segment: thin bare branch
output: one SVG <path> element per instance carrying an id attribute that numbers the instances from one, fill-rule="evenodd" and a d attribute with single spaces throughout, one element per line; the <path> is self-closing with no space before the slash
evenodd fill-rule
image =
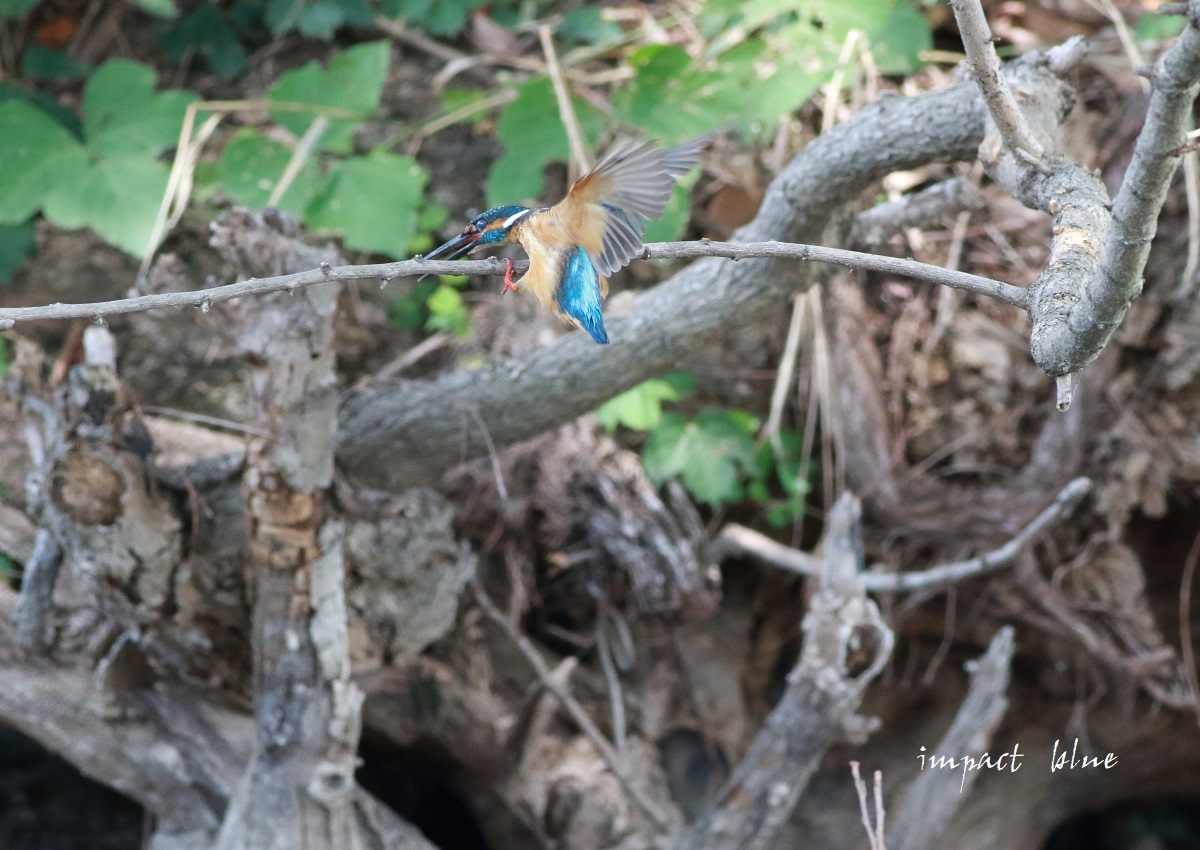
<path id="1" fill-rule="evenodd" d="M 888 573 L 868 572 L 861 576 L 862 583 L 868 592 L 902 592 L 927 591 L 988 574 L 1009 565 L 1036 536 L 1066 517 L 1091 489 L 1091 480 L 1081 477 L 1070 482 L 1058 495 L 1053 502 L 1004 545 L 979 557 L 937 566 L 924 571 L 904 573 Z M 813 578 L 820 573 L 821 559 L 779 543 L 749 528 L 732 523 L 723 528 L 715 542 L 717 550 L 725 553 L 736 552 L 756 558 L 770 565 Z"/>
<path id="2" fill-rule="evenodd" d="M 504 274 L 505 262 L 498 258 L 463 261 L 424 260 L 420 257 L 395 263 L 329 267 L 269 278 L 258 278 L 197 291 L 159 293 L 111 301 L 79 304 L 61 304 L 23 308 L 0 308 L 0 330 L 11 329 L 17 322 L 85 318 L 98 320 L 111 316 L 164 308 L 197 307 L 205 311 L 210 305 L 243 297 L 281 291 L 293 292 L 316 284 L 334 281 L 379 280 L 386 282 L 398 277 L 431 274 Z M 998 299 L 1005 303 L 1024 307 L 1027 300 L 1024 288 L 915 261 L 818 246 L 778 242 L 737 243 L 702 241 L 655 243 L 644 246 L 640 259 L 689 259 L 701 257 L 720 257 L 729 259 L 774 258 L 826 263 L 926 280 Z M 513 263 L 517 273 L 528 269 L 528 261 Z"/>
<path id="3" fill-rule="evenodd" d="M 886 850 L 884 834 L 885 811 L 882 804 L 882 771 L 874 771 L 874 785 L 875 817 L 873 823 L 868 799 L 868 790 L 860 772 L 860 763 L 853 759 L 850 763 L 853 780 L 858 798 L 862 823 L 867 834 L 870 850 Z"/>
<path id="4" fill-rule="evenodd" d="M 1040 160 L 1044 153 L 1044 146 L 1035 136 L 1014 96 L 992 43 L 992 35 L 979 0 L 951 0 L 951 6 L 958 24 L 966 55 L 974 77 L 979 86 L 1005 147 L 1019 154 L 1023 152 L 1028 161 Z"/>

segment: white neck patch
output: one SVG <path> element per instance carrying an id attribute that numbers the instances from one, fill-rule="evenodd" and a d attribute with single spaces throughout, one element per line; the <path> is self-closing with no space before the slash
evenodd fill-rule
<path id="1" fill-rule="evenodd" d="M 518 221 L 533 211 L 530 209 L 526 209 L 514 214 L 505 220 L 501 228 L 507 229 L 514 225 Z"/>

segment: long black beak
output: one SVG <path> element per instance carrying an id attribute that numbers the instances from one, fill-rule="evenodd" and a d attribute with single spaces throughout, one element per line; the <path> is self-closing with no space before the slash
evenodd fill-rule
<path id="1" fill-rule="evenodd" d="M 432 259 L 443 257 L 448 260 L 458 259 L 473 248 L 481 235 L 479 231 L 469 230 L 453 238 L 424 256 L 423 259 Z M 420 276 L 419 280 L 423 280 L 429 274 Z"/>

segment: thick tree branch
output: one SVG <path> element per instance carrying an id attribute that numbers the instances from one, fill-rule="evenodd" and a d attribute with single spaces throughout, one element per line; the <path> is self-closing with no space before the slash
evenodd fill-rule
<path id="1" fill-rule="evenodd" d="M 379 280 L 386 282 L 398 277 L 431 274 L 504 274 L 506 264 L 500 258 L 460 261 L 425 260 L 418 258 L 394 263 L 353 266 L 325 267 L 293 274 L 254 279 L 203 290 L 152 294 L 105 302 L 62 304 L 21 308 L 0 308 L 0 330 L 9 329 L 19 322 L 88 318 L 98 320 L 110 316 L 167 308 L 196 307 L 205 310 L 213 304 L 244 297 L 284 291 L 291 293 L 310 286 L 335 281 Z M 688 259 L 713 256 L 734 259 L 772 258 L 835 264 L 854 269 L 883 272 L 928 281 L 987 296 L 1024 308 L 1028 294 L 1023 288 L 981 277 L 911 260 L 812 245 L 775 242 L 736 244 L 702 240 L 693 242 L 653 243 L 645 246 L 640 259 Z M 513 263 L 517 273 L 528 269 L 528 260 Z"/>
<path id="2" fill-rule="evenodd" d="M 1006 544 L 981 556 L 938 566 L 918 572 L 898 573 L 867 572 L 860 578 L 867 592 L 908 592 L 933 590 L 958 582 L 986 575 L 1009 565 L 1034 538 L 1066 517 L 1092 488 L 1090 479 L 1080 477 L 1070 482 L 1047 508 L 1042 511 Z M 727 555 L 733 553 L 748 555 L 776 567 L 810 577 L 820 575 L 821 558 L 781 544 L 749 528 L 732 523 L 724 527 L 714 542 L 717 552 Z"/>
<path id="3" fill-rule="evenodd" d="M 975 662 L 969 662 L 971 680 L 967 695 L 959 709 L 950 728 L 930 755 L 977 758 L 989 750 L 989 743 L 1009 705 L 1007 694 L 1014 643 L 1013 627 L 1005 625 L 993 638 L 986 653 Z M 910 786 L 888 834 L 888 843 L 892 850 L 921 850 L 935 845 L 935 840 L 949 822 L 979 775 L 979 770 L 967 771 L 964 766 L 962 773 L 939 770 L 924 771 Z"/>
<path id="4" fill-rule="evenodd" d="M 355 391 L 343 402 L 338 462 L 353 478 L 380 489 L 399 489 L 436 480 L 451 466 L 488 450 L 475 417 L 483 418 L 496 446 L 526 439 L 572 419 L 638 383 L 685 361 L 692 350 L 777 313 L 804 284 L 787 260 L 748 259 L 732 264 L 710 258 L 700 260 L 638 298 L 628 314 L 606 317 L 616 344 L 599 349 L 581 334 L 569 334 L 520 363 L 495 363 L 425 383 L 404 383 Z M 890 172 L 930 162 L 973 158 L 983 137 L 984 109 L 976 87 L 963 85 L 915 97 L 885 97 L 813 141 L 773 181 L 755 220 L 737 233 L 734 242 L 813 241 L 836 209 Z"/>
<path id="5" fill-rule="evenodd" d="M 350 680 L 344 587 L 343 524 L 326 516 L 324 492 L 333 476 L 333 437 L 336 425 L 336 382 L 333 322 L 339 286 L 330 284 L 307 289 L 294 298 L 275 295 L 247 310 L 239 346 L 249 359 L 245 370 L 249 394 L 256 404 L 260 427 L 271 436 L 251 441 L 244 484 L 250 559 L 254 577 L 253 660 L 256 743 L 254 754 L 224 816 L 216 846 L 222 850 L 288 850 L 299 846 L 317 850 L 359 846 L 363 840 L 355 813 L 355 765 L 361 719 L 362 694 Z M 334 252 L 311 248 L 274 229 L 266 218 L 236 211 L 220 218 L 212 241 L 228 259 L 243 262 L 247 271 L 328 264 Z"/>
<path id="6" fill-rule="evenodd" d="M 1032 133 L 1050 143 L 1071 102 L 1068 87 L 1044 84 L 1044 74 L 1033 84 L 1026 84 L 1021 77 L 1037 63 L 1060 75 L 1079 59 L 1080 43 L 1074 39 L 1041 57 L 1031 57 L 1009 67 L 1018 99 L 994 86 L 996 61 L 979 0 L 955 0 L 953 5 L 970 64 L 989 105 L 997 130 L 981 146 L 980 157 L 992 176 L 1027 206 L 1048 212 L 1054 220 L 1050 262 L 1031 291 L 1031 353 L 1040 367 L 1055 378 L 1072 374 L 1097 357 L 1121 321 L 1130 302 L 1141 291 L 1142 275 L 1159 216 L 1184 143 L 1188 120 L 1200 86 L 1200 0 L 1192 0 L 1188 7 L 1188 26 L 1161 59 L 1151 77 L 1153 91 L 1145 125 L 1137 141 L 1134 156 L 1110 213 L 1107 191 L 1094 173 L 1047 148 L 1041 159 L 1029 156 L 1029 147 L 1010 117 L 1017 102 Z M 1070 403 L 1070 384 L 1058 381 L 1058 402 L 1061 410 Z"/>
<path id="7" fill-rule="evenodd" d="M 1078 54 L 1077 42 L 1058 50 L 1071 61 L 1049 55 L 1030 55 L 1008 68 L 1013 90 L 1003 76 L 997 79 L 999 65 L 979 0 L 956 0 L 952 3 L 971 68 L 993 117 L 980 150 L 980 159 L 990 175 L 1026 206 L 1046 212 L 1054 218 L 1050 260 L 1033 288 L 1031 349 L 1038 365 L 1057 378 L 1078 368 L 1064 370 L 1040 357 L 1039 341 L 1067 326 L 1070 307 L 1080 298 L 1090 282 L 1101 270 L 1101 247 L 1109 233 L 1108 193 L 1097 175 L 1053 150 L 1059 125 L 1073 104 L 1073 93 L 1067 83 L 1043 72 L 1030 81 L 1028 73 L 1039 66 L 1060 74 Z M 1059 408 L 1065 410 L 1070 401 L 1069 385 L 1061 381 L 1057 385 Z"/>
<path id="8" fill-rule="evenodd" d="M 946 220 L 962 212 L 982 209 L 984 204 L 981 192 L 971 181 L 961 177 L 954 177 L 893 202 L 879 204 L 859 214 L 855 220 L 853 233 L 848 242 L 859 247 L 874 248 L 883 244 L 894 235 L 908 228 L 929 229 L 941 227 Z"/>
<path id="9" fill-rule="evenodd" d="M 1160 58 L 1151 77 L 1152 93 L 1143 129 L 1136 141 L 1133 157 L 1112 206 L 1112 223 L 1098 269 L 1082 293 L 1064 304 L 1048 303 L 1047 294 L 1038 290 L 1031 305 L 1031 317 L 1046 330 L 1034 334 L 1032 349 L 1035 360 L 1051 374 L 1073 373 L 1098 355 L 1121 322 L 1130 302 L 1142 291 L 1142 277 L 1163 204 L 1181 157 L 1179 148 L 1185 144 L 1193 107 L 1200 89 L 1200 2 L 1193 0 L 1188 7 L 1188 24 L 1174 45 Z M 1062 320 L 1048 324 L 1038 321 L 1045 312 L 1062 313 Z"/>

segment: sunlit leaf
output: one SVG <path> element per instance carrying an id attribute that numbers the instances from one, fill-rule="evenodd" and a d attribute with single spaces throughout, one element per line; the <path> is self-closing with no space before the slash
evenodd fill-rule
<path id="1" fill-rule="evenodd" d="M 1146 13 L 1139 17 L 1133 29 L 1135 36 L 1141 41 L 1156 41 L 1176 37 L 1186 24 L 1186 18 L 1181 15 L 1165 15 L 1154 13 Z"/>
<path id="2" fill-rule="evenodd" d="M 387 77 L 390 55 L 389 42 L 377 41 L 355 46 L 340 53 L 324 68 L 315 61 L 280 76 L 268 93 L 268 100 L 283 103 L 304 104 L 313 107 L 312 113 L 272 110 L 273 119 L 296 135 L 302 136 L 322 109 L 354 113 L 366 118 L 378 108 L 382 89 Z M 337 151 L 348 151 L 354 133 L 362 119 L 331 119 L 319 142 L 322 148 Z"/>
<path id="3" fill-rule="evenodd" d="M 648 431 L 657 428 L 662 417 L 662 402 L 676 400 L 679 396 L 672 384 L 660 379 L 653 379 L 638 385 L 606 402 L 596 412 L 597 417 L 603 426 L 610 431 L 622 426 L 639 431 Z"/>
<path id="4" fill-rule="evenodd" d="M 305 221 L 310 227 L 342 234 L 345 245 L 352 249 L 374 251 L 397 257 L 404 255 L 409 241 L 415 232 L 422 194 L 428 175 L 412 158 L 378 150 L 367 156 L 344 160 L 332 166 L 325 189 L 320 192 L 305 214 Z"/>

